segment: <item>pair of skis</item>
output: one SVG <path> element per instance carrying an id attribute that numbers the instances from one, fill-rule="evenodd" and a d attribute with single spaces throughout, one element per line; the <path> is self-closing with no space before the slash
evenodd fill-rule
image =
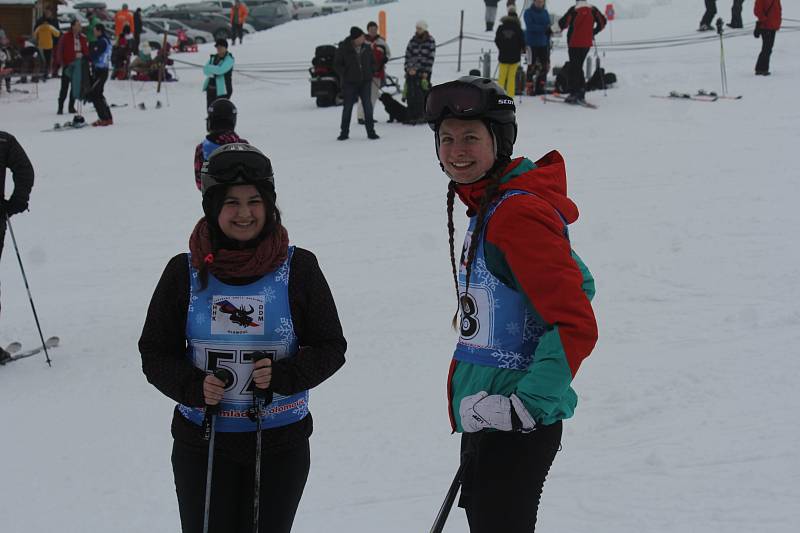
<path id="1" fill-rule="evenodd" d="M 651 95 L 651 97 L 656 98 L 668 99 L 685 100 L 704 102 L 715 102 L 722 99 L 731 100 L 737 100 L 742 99 L 742 95 L 735 96 L 721 95 L 715 92 L 707 92 L 703 90 L 699 90 L 696 94 L 684 93 L 677 91 L 672 91 L 667 95 Z"/>
<path id="2" fill-rule="evenodd" d="M 10 358 L 1 363 L 4 365 L 10 362 L 36 355 L 44 350 L 44 346 L 40 346 L 27 350 L 22 351 L 22 344 L 19 342 L 13 342 L 5 347 L 5 351 L 10 354 Z M 58 336 L 51 336 L 45 341 L 45 345 L 48 349 L 58 347 L 60 340 Z"/>
<path id="3" fill-rule="evenodd" d="M 42 130 L 44 132 L 53 132 L 68 131 L 82 129 L 89 125 L 85 122 L 77 122 L 71 121 L 69 122 L 59 123 L 55 123 L 53 127 L 48 129 Z"/>

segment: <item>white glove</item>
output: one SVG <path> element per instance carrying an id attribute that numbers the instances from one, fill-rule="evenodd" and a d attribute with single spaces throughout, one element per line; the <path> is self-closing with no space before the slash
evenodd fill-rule
<path id="1" fill-rule="evenodd" d="M 494 429 L 502 431 L 509 431 L 518 430 L 524 432 L 529 432 L 535 430 L 535 421 L 528 412 L 518 397 L 514 393 L 509 397 L 501 395 L 490 395 L 485 391 L 481 391 L 476 394 L 464 397 L 461 401 L 459 411 L 462 426 L 465 432 L 469 433 L 476 432 L 486 429 Z M 513 411 L 516 416 L 512 416 L 512 406 Z"/>

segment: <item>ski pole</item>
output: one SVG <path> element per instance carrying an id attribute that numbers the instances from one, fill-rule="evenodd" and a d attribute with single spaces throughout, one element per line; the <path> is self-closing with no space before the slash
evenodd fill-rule
<path id="1" fill-rule="evenodd" d="M 262 412 L 265 406 L 272 403 L 273 395 L 269 389 L 262 389 L 254 385 L 253 394 L 256 422 L 256 446 L 255 469 L 253 513 L 253 533 L 258 533 L 259 529 L 259 522 L 261 467 L 262 425 L 261 427 Z M 265 358 L 273 359 L 272 354 L 265 351 L 257 351 L 252 354 L 253 364 Z"/>
<path id="2" fill-rule="evenodd" d="M 727 79 L 724 55 L 724 46 L 723 42 L 724 24 L 721 17 L 717 19 L 716 24 L 717 32 L 719 36 L 720 40 L 720 58 L 721 80 L 722 89 L 723 95 L 727 95 Z"/>
<path id="3" fill-rule="evenodd" d="M 469 457 L 463 454 L 459 467 L 449 488 L 444 501 L 437 515 L 433 525 L 430 530 L 430 533 L 440 533 L 442 532 L 450 511 L 462 482 L 462 474 Z"/>
<path id="4" fill-rule="evenodd" d="M 33 313 L 38 331 L 46 357 L 46 362 L 50 368 L 52 365 L 42 331 L 30 290 L 28 282 L 15 236 L 8 214 L 5 214 L 7 226 L 9 230 L 20 268 Z"/>
<path id="5" fill-rule="evenodd" d="M 204 424 L 204 438 L 209 441 L 208 450 L 207 469 L 203 527 L 203 533 L 208 533 L 209 529 L 210 506 L 212 479 L 214 457 L 216 426 L 216 419 L 220 408 L 219 404 L 205 406 L 206 410 Z M 232 383 L 233 379 L 232 375 L 228 371 L 220 369 L 214 372 L 214 376 L 225 383 L 226 388 Z"/>

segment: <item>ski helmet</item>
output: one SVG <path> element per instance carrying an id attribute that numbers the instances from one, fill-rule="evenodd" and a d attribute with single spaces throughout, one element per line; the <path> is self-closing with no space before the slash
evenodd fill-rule
<path id="1" fill-rule="evenodd" d="M 445 118 L 455 118 L 467 120 L 475 119 L 482 120 L 487 126 L 495 141 L 496 157 L 500 159 L 510 159 L 517 134 L 514 99 L 508 96 L 504 89 L 492 80 L 476 76 L 464 76 L 456 80 L 435 86 L 429 92 L 425 100 L 424 117 L 435 134 L 437 157 L 439 150 L 439 127 Z"/>
<path id="2" fill-rule="evenodd" d="M 207 118 L 206 123 L 207 131 L 211 132 L 231 130 L 235 129 L 237 117 L 237 108 L 229 99 L 223 98 L 218 98 L 209 105 L 207 112 Z"/>
<path id="3" fill-rule="evenodd" d="M 203 210 L 207 217 L 216 218 L 217 202 L 215 191 L 222 190 L 231 185 L 249 184 L 254 185 L 265 200 L 269 199 L 274 205 L 276 198 L 273 170 L 270 159 L 255 147 L 245 143 L 232 143 L 217 147 L 203 164 L 201 171 L 201 189 L 203 197 Z"/>

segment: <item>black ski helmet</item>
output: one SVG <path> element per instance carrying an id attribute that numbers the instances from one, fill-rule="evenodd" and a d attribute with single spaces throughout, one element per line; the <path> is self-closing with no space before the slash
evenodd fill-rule
<path id="1" fill-rule="evenodd" d="M 237 108 L 229 99 L 223 98 L 217 98 L 208 106 L 207 113 L 206 127 L 208 132 L 235 130 L 236 125 L 237 115 Z"/>
<path id="2" fill-rule="evenodd" d="M 437 157 L 439 150 L 439 127 L 445 118 L 478 119 L 485 123 L 495 139 L 496 155 L 498 160 L 512 159 L 513 146 L 517 136 L 517 127 L 513 97 L 509 97 L 503 88 L 491 79 L 468 75 L 447 83 L 435 86 L 428 93 L 425 103 L 425 119 L 435 134 Z M 464 97 L 463 105 L 459 105 L 456 97 L 460 92 Z"/>
<path id="3" fill-rule="evenodd" d="M 201 171 L 201 190 L 203 198 L 202 204 L 205 215 L 210 219 L 215 220 L 221 205 L 220 196 L 216 191 L 225 190 L 226 186 L 248 184 L 254 185 L 264 199 L 275 203 L 276 197 L 273 171 L 270 159 L 257 148 L 245 143 L 231 143 L 217 147 L 203 164 Z"/>

